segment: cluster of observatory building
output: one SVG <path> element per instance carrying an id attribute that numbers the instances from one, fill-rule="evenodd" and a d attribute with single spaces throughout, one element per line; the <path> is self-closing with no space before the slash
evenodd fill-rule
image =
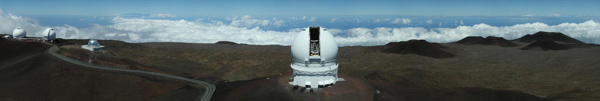
<path id="1" fill-rule="evenodd" d="M 3 37 L 6 39 L 12 39 L 20 41 L 46 41 L 53 42 L 56 38 L 56 33 L 54 29 L 50 28 L 46 28 L 42 33 L 42 37 L 28 37 L 26 32 L 24 28 L 18 27 L 14 29 L 12 34 L 5 34 Z M 89 40 L 87 45 L 83 45 L 81 46 L 84 50 L 85 49 L 92 51 L 95 51 L 104 49 L 104 46 L 100 45 L 97 40 L 93 39 Z"/>
<path id="2" fill-rule="evenodd" d="M 41 37 L 27 37 L 27 33 L 26 33 L 25 29 L 21 28 L 22 27 L 18 27 L 14 29 L 12 34 L 8 34 L 4 35 L 4 38 L 9 39 L 15 39 L 20 41 L 25 40 L 45 41 L 51 41 L 55 40 L 56 36 L 56 31 L 55 33 L 54 29 L 50 28 L 45 29 L 42 34 L 44 35 Z"/>

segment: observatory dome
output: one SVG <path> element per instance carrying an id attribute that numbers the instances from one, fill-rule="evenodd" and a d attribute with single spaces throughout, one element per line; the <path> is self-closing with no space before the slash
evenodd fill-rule
<path id="1" fill-rule="evenodd" d="M 311 56 L 318 56 L 323 60 L 326 62 L 335 62 L 337 55 L 338 47 L 333 35 L 324 29 L 319 27 L 310 27 L 308 28 L 304 28 L 296 37 L 293 42 L 291 47 L 291 51 L 293 58 L 295 62 L 301 62 L 305 61 Z"/>
<path id="2" fill-rule="evenodd" d="M 24 29 L 20 27 L 16 27 L 18 28 L 14 29 L 13 33 L 13 37 L 16 38 L 24 38 L 26 35 L 26 33 Z"/>
<path id="3" fill-rule="evenodd" d="M 99 44 L 97 40 L 93 39 L 92 39 L 88 41 L 88 45 L 91 46 L 99 46 Z"/>
<path id="4" fill-rule="evenodd" d="M 291 49 L 292 56 L 294 61 L 290 65 L 293 70 L 293 76 L 291 84 L 295 87 L 311 88 L 311 94 L 313 92 L 312 88 L 322 88 L 332 86 L 338 79 L 338 75 L 337 73 L 339 65 L 336 61 L 338 47 L 333 35 L 321 27 L 316 26 L 312 27 L 305 28 L 297 35 L 292 44 Z M 304 90 L 300 90 L 301 92 Z"/>
<path id="5" fill-rule="evenodd" d="M 56 37 L 56 32 L 51 28 L 47 28 L 43 33 L 43 37 L 47 39 L 48 40 L 54 40 Z"/>

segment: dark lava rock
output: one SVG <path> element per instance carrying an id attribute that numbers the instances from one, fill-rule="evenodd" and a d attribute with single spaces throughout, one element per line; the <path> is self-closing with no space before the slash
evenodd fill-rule
<path id="1" fill-rule="evenodd" d="M 505 47 L 514 47 L 518 45 L 516 44 L 511 42 L 501 37 L 497 37 L 489 36 L 485 38 L 484 38 L 480 36 L 470 36 L 456 42 L 455 43 L 463 44 L 474 45 L 472 44 L 487 45 L 491 45 Z"/>
<path id="2" fill-rule="evenodd" d="M 549 40 L 566 43 L 579 44 L 585 44 L 585 43 L 581 41 L 568 36 L 563 34 L 564 33 L 556 32 L 547 32 L 541 31 L 534 34 L 533 35 L 529 34 L 517 39 L 514 39 L 520 42 L 526 42 L 528 43 L 533 42 L 537 40 Z"/>
<path id="3" fill-rule="evenodd" d="M 563 44 L 557 43 L 551 40 L 538 40 L 520 49 L 525 50 L 527 50 L 541 48 L 543 50 L 566 50 L 570 48 L 569 45 L 565 44 Z"/>
<path id="4" fill-rule="evenodd" d="M 239 44 L 234 42 L 228 41 L 219 41 L 214 44 L 226 44 L 233 45 L 237 45 Z"/>
<path id="5" fill-rule="evenodd" d="M 68 40 L 66 40 L 61 38 L 57 38 L 54 40 L 52 41 L 58 45 L 62 45 L 75 44 L 73 43 L 72 43 Z"/>
<path id="6" fill-rule="evenodd" d="M 438 58 L 448 58 L 456 56 L 452 54 L 441 49 L 446 48 L 446 47 L 436 43 L 430 43 L 424 40 L 408 40 L 410 41 L 395 42 L 391 42 L 385 45 L 381 51 L 385 53 L 406 54 L 415 54 L 429 57 Z"/>

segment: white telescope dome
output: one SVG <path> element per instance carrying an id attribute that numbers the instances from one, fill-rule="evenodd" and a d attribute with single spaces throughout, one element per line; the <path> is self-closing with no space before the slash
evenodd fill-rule
<path id="1" fill-rule="evenodd" d="M 47 40 L 54 40 L 56 37 L 56 33 L 52 28 L 48 28 L 46 29 L 45 29 L 43 33 L 43 37 Z"/>
<path id="2" fill-rule="evenodd" d="M 291 51 L 293 58 L 295 62 L 301 62 L 306 61 L 309 57 L 310 56 L 320 56 L 322 60 L 328 62 L 330 61 L 335 62 L 337 55 L 338 47 L 333 35 L 324 29 L 319 27 L 310 27 L 304 29 L 297 35 L 293 42 L 291 47 Z M 311 40 L 318 40 L 318 44 L 312 48 L 311 47 Z M 311 52 L 311 49 L 313 49 L 313 52 Z"/>
<path id="3" fill-rule="evenodd" d="M 88 41 L 88 45 L 91 46 L 100 46 L 97 40 L 93 39 L 92 39 Z"/>
<path id="4" fill-rule="evenodd" d="M 290 65 L 293 70 L 293 75 L 292 82 L 289 83 L 297 88 L 297 87 L 310 88 L 322 88 L 332 86 L 338 79 L 338 75 L 337 73 L 339 65 L 336 61 L 337 54 L 338 48 L 337 44 L 332 34 L 328 32 L 324 29 L 320 27 L 309 27 L 304 29 L 297 35 L 292 44 L 291 49 L 292 56 L 294 61 Z"/>
<path id="5" fill-rule="evenodd" d="M 20 27 L 16 27 L 18 28 L 14 29 L 13 33 L 13 37 L 16 38 L 24 38 L 26 35 L 26 33 L 24 29 Z"/>

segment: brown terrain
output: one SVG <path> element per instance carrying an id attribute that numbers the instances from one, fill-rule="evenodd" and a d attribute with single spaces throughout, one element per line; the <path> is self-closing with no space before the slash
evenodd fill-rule
<path id="1" fill-rule="evenodd" d="M 566 44 L 564 44 L 558 43 L 552 40 L 538 40 L 520 49 L 527 50 L 537 49 L 546 50 L 566 50 L 570 48 L 570 46 Z"/>
<path id="2" fill-rule="evenodd" d="M 318 98 L 324 100 L 405 100 L 420 101 L 427 100 L 460 101 L 470 100 L 481 101 L 533 101 L 556 100 L 560 101 L 581 100 L 600 100 L 600 46 L 577 43 L 573 38 L 561 36 L 562 34 L 536 34 L 509 41 L 498 37 L 475 38 L 465 38 L 467 43 L 458 42 L 452 43 L 432 43 L 422 40 L 415 40 L 389 43 L 384 46 L 362 46 L 340 47 L 337 59 L 340 66 L 339 75 L 347 81 L 342 81 L 330 88 L 322 88 L 319 93 L 311 94 L 307 92 L 291 91 L 289 83 L 291 55 L 289 46 L 266 45 L 246 45 L 223 41 L 217 44 L 177 43 L 162 42 L 146 43 L 131 43 L 109 40 L 99 40 L 100 44 L 106 46 L 108 50 L 92 53 L 83 51 L 74 44 L 86 44 L 88 40 L 59 40 L 62 49 L 59 53 L 81 61 L 87 61 L 92 57 L 92 63 L 132 69 L 160 72 L 197 79 L 215 84 L 217 88 L 211 100 L 314 100 Z M 538 40 L 550 40 L 555 43 L 578 45 L 564 50 L 545 49 L 542 47 L 563 47 L 556 44 L 539 44 Z M 164 84 L 166 88 L 172 87 L 171 93 L 161 96 L 182 94 L 171 94 L 177 92 L 184 92 L 185 84 L 175 83 L 180 86 L 168 86 Z M 41 53 L 23 51 L 18 54 L 39 54 Z M 34 89 L 23 87 L 11 88 L 14 89 Z M 132 76 L 143 81 L 149 79 Z M 1 97 L 14 95 L 7 95 L 0 91 Z M 85 79 L 96 82 L 102 82 L 95 79 Z M 532 46 L 542 49 L 524 48 Z M 0 83 L 1 87 L 6 87 L 6 83 Z M 42 95 L 20 95 L 37 97 Z M 24 57 L 15 55 L 7 55 L 11 57 Z M 54 60 L 44 60 L 54 64 Z M 124 82 L 115 80 L 106 82 Z M 143 89 L 152 90 L 149 86 Z M 135 90 L 119 88 L 119 90 Z M 95 93 L 90 95 L 104 95 Z M 153 98 L 144 96 L 139 98 Z M 43 51 L 45 47 L 37 50 Z M 26 80 L 32 82 L 36 79 Z M 63 82 L 74 82 L 66 80 Z M 138 89 L 142 87 L 131 87 Z M 100 85 L 90 85 L 95 87 Z"/>
<path id="3" fill-rule="evenodd" d="M 179 100 L 188 101 L 197 97 L 199 90 L 196 88 L 188 86 L 185 82 L 170 80 L 148 76 L 131 75 L 86 69 L 54 58 L 46 53 L 47 49 L 51 46 L 38 42 L 23 42 L 0 39 L 0 69 L 0 100 L 5 101 L 39 101 L 43 100 L 60 101 L 74 100 L 77 101 L 88 101 L 99 100 L 103 101 L 126 100 Z"/>
<path id="4" fill-rule="evenodd" d="M 448 58 L 456 56 L 443 50 L 443 48 L 447 48 L 446 47 L 437 43 L 430 43 L 424 40 L 408 40 L 410 41 L 400 42 L 391 42 L 385 45 L 381 48 L 381 52 L 386 53 L 407 54 L 415 54 L 429 57 L 438 58 Z"/>
<path id="5" fill-rule="evenodd" d="M 221 100 L 225 101 L 238 100 L 254 100 L 258 101 L 271 100 L 294 100 L 309 101 L 318 99 L 328 101 L 350 101 L 348 100 L 360 101 L 373 100 L 373 94 L 374 92 L 368 82 L 360 78 L 343 76 L 340 77 L 347 81 L 343 81 L 336 83 L 336 85 L 328 88 L 320 89 L 315 94 L 311 94 L 307 91 L 301 92 L 298 90 L 292 92 L 292 87 L 289 83 L 292 76 L 291 72 L 285 74 L 251 80 L 246 81 L 230 82 L 223 82 L 218 84 L 217 86 L 219 90 L 214 94 L 217 96 L 213 96 L 212 100 Z"/>
<path id="6" fill-rule="evenodd" d="M 565 43 L 580 44 L 586 44 L 583 42 L 578 40 L 563 34 L 564 33 L 556 32 L 547 32 L 541 31 L 531 35 L 532 34 L 528 34 L 520 38 L 514 40 L 517 40 L 515 41 L 530 43 L 539 40 L 551 40 Z"/>

